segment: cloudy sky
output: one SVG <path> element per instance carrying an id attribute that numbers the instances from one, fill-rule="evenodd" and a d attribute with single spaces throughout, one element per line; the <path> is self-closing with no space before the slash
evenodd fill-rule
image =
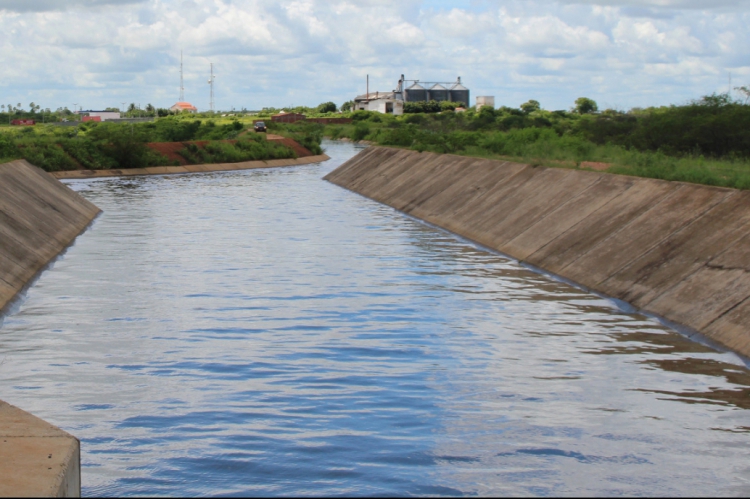
<path id="1" fill-rule="evenodd" d="M 517 106 L 533 97 L 547 109 L 569 109 L 578 96 L 594 98 L 602 109 L 681 103 L 708 93 L 727 91 L 731 74 L 732 86 L 750 85 L 750 0 L 289 0 L 0 0 L 0 41 L 1 47 L 0 104 L 34 102 L 53 109 L 77 104 L 85 109 L 120 107 L 122 102 L 169 107 L 179 98 L 179 52 L 184 51 L 185 97 L 203 111 L 209 106 L 209 62 L 214 63 L 216 104 L 218 109 L 259 109 L 264 106 L 313 105 L 330 100 L 340 104 L 365 90 L 366 74 L 370 75 L 370 90 L 392 91 L 400 75 L 425 81 L 451 81 L 460 75 L 473 96 L 495 95 L 497 105 Z"/>

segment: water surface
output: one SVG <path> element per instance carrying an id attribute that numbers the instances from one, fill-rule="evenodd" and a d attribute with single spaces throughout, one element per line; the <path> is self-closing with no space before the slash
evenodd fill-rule
<path id="1" fill-rule="evenodd" d="M 105 211 L 33 287 L 0 326 L 0 397 L 62 427 L 82 439 L 83 493 L 91 495 L 750 495 L 750 374 L 741 359 L 687 339 L 650 318 L 618 309 L 614 303 L 534 272 L 512 261 L 320 179 L 357 151 L 351 144 L 327 143 L 332 160 L 320 165 L 193 175 L 76 181 L 68 184 Z"/>

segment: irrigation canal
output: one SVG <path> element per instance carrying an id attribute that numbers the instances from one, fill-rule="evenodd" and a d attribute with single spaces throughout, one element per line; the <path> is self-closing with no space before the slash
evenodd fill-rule
<path id="1" fill-rule="evenodd" d="M 84 495 L 665 495 L 750 495 L 750 372 L 740 357 L 696 343 L 649 318 L 541 274 L 320 179 L 358 151 L 351 143 L 326 143 L 329 162 L 309 166 L 202 174 L 74 181 L 68 184 L 105 211 L 30 289 L 0 325 L 0 397 L 76 435 L 81 441 Z"/>

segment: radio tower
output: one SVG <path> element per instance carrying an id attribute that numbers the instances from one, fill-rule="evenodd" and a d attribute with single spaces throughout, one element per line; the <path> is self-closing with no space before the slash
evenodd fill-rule
<path id="1" fill-rule="evenodd" d="M 179 102 L 184 102 L 185 98 L 184 95 L 183 74 L 183 56 L 182 51 L 181 49 L 180 70 L 180 93 Z"/>
<path id="2" fill-rule="evenodd" d="M 210 86 L 210 111 L 213 112 L 214 110 L 214 86 L 215 76 L 213 73 L 213 65 L 214 64 L 210 63 L 210 77 L 208 81 L 208 82 Z"/>

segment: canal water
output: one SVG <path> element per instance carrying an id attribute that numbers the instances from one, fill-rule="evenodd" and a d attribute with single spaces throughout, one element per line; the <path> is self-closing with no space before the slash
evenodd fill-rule
<path id="1" fill-rule="evenodd" d="M 358 151 L 351 143 L 326 143 L 330 161 L 316 165 L 251 171 L 79 181 L 68 184 L 105 211 L 25 294 L 0 325 L 0 398 L 46 419 L 81 438 L 83 494 L 98 495 L 750 495 L 750 372 L 740 357 L 696 343 L 645 316 L 616 308 L 615 303 L 538 273 L 461 239 L 320 179 Z"/>

